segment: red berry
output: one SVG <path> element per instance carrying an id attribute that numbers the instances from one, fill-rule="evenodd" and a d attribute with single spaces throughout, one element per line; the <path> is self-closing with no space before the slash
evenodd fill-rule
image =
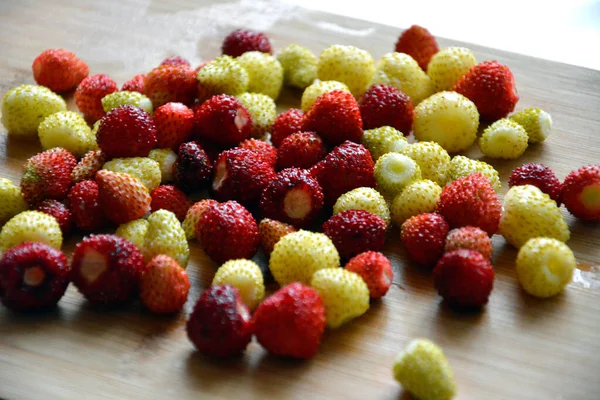
<path id="1" fill-rule="evenodd" d="M 264 217 L 291 224 L 297 227 L 307 227 L 318 217 L 323 205 L 324 196 L 318 181 L 312 177 L 309 171 L 293 168 L 280 171 L 268 184 L 262 193 L 260 204 L 261 210 Z"/>
<path id="2" fill-rule="evenodd" d="M 221 146 L 226 147 L 238 145 L 242 141 L 248 138 L 251 132 L 252 126 L 252 119 L 247 109 L 236 98 L 226 95 L 218 95 L 212 97 L 206 101 L 201 106 L 194 108 L 195 118 L 195 130 L 199 138 L 203 139 Z"/>
<path id="3" fill-rule="evenodd" d="M 261 303 L 254 315 L 254 323 L 255 333 L 258 341 L 266 350 L 275 355 L 306 359 L 312 358 L 318 351 L 325 328 L 326 323 L 324 306 L 321 298 L 315 290 L 300 283 L 293 283 L 280 289 Z"/>
<path id="4" fill-rule="evenodd" d="M 155 109 L 164 104 L 171 102 L 177 102 L 189 105 L 193 103 L 197 94 L 197 79 L 193 69 L 188 66 L 182 65 L 164 65 L 154 69 L 145 76 L 144 93 L 152 102 Z"/>
<path id="5" fill-rule="evenodd" d="M 573 171 L 565 178 L 562 188 L 562 200 L 570 213 L 577 217 L 587 221 L 596 222 L 600 222 L 600 165 L 590 165 Z"/>
<path id="6" fill-rule="evenodd" d="M 487 61 L 480 64 L 473 66 L 459 81 L 452 90 L 463 95 L 472 101 L 476 106 L 482 119 L 493 121 L 506 117 L 514 108 L 519 98 L 515 85 L 513 74 L 508 67 L 495 61 Z"/>
<path id="7" fill-rule="evenodd" d="M 159 314 L 175 313 L 181 310 L 186 302 L 190 286 L 189 278 L 185 270 L 172 258 L 166 255 L 157 255 L 148 264 L 145 269 L 140 281 L 140 298 L 142 302 L 151 312 Z"/>
<path id="8" fill-rule="evenodd" d="M 229 201 L 209 206 L 203 213 L 197 225 L 197 234 L 204 250 L 211 259 L 220 264 L 232 259 L 252 258 L 257 250 L 260 238 L 256 221 L 250 212 L 240 204 L 234 201 Z"/>
<path id="9" fill-rule="evenodd" d="M 311 132 L 298 132 L 286 137 L 281 143 L 278 153 L 277 164 L 279 169 L 292 168 L 310 168 L 325 157 L 327 153 L 325 146 L 321 138 L 317 135 Z"/>
<path id="10" fill-rule="evenodd" d="M 424 266 L 431 266 L 435 264 L 443 254 L 446 237 L 450 228 L 449 225 L 443 217 L 437 214 L 427 213 L 414 216 L 405 221 L 402 225 L 401 230 L 401 239 L 411 259 Z"/>
<path id="11" fill-rule="evenodd" d="M 478 252 L 473 250 L 460 249 L 444 254 L 437 264 L 433 272 L 435 287 L 438 292 L 449 305 L 460 308 L 476 308 L 485 305 L 493 288 L 494 274 L 494 270 L 488 259 Z"/>
<path id="12" fill-rule="evenodd" d="M 173 185 L 160 185 L 151 192 L 151 212 L 163 209 L 173 212 L 180 221 L 183 221 L 191 204 L 184 193 Z"/>
<path id="13" fill-rule="evenodd" d="M 118 173 L 106 170 L 100 170 L 96 175 L 96 181 L 99 193 L 98 200 L 100 206 L 107 218 L 116 224 L 123 224 L 140 218 L 150 211 L 151 198 L 147 189 L 142 182 L 128 174 L 124 173 Z"/>
<path id="14" fill-rule="evenodd" d="M 445 245 L 444 252 L 448 252 L 460 249 L 474 250 L 479 252 L 487 259 L 491 259 L 492 251 L 492 244 L 490 238 L 486 232 L 477 227 L 465 226 L 466 227 L 457 228 L 450 231 L 447 236 Z"/>
<path id="15" fill-rule="evenodd" d="M 509 187 L 524 185 L 532 185 L 538 187 L 543 192 L 548 194 L 559 206 L 561 202 L 560 197 L 561 195 L 562 185 L 552 170 L 552 169 L 542 164 L 525 164 L 513 170 L 513 171 L 509 179 Z"/>
<path id="16" fill-rule="evenodd" d="M 68 196 L 69 208 L 72 214 L 75 225 L 78 229 L 87 232 L 97 231 L 105 225 L 106 219 L 99 203 L 99 197 L 98 186 L 95 181 L 85 180 L 74 185 Z"/>
<path id="17" fill-rule="evenodd" d="M 170 56 L 172 57 L 165 58 L 160 64 L 160 66 L 167 65 L 181 66 L 185 66 L 189 67 L 191 66 L 189 61 L 179 56 Z"/>
<path id="18" fill-rule="evenodd" d="M 128 81 L 123 84 L 121 90 L 126 91 L 137 92 L 143 94 L 145 93 L 145 80 L 146 74 L 138 74 Z"/>
<path id="19" fill-rule="evenodd" d="M 108 158 L 125 157 L 146 157 L 153 148 L 155 148 L 157 140 L 157 132 L 156 127 L 150 115 L 146 112 L 136 107 L 125 105 L 116 108 L 107 113 L 101 120 L 97 133 L 97 141 L 99 146 Z"/>
<path id="20" fill-rule="evenodd" d="M 60 93 L 69 91 L 75 89 L 80 82 L 88 76 L 89 70 L 88 65 L 83 61 L 77 58 L 75 54 L 69 51 L 62 49 L 48 49 L 41 53 L 34 61 L 32 67 L 34 78 L 38 84 L 46 87 L 55 92 Z"/>
<path id="21" fill-rule="evenodd" d="M 313 131 L 329 143 L 335 145 L 340 144 L 347 140 L 360 143 L 363 132 L 363 126 L 359 106 L 352 94 L 344 91 L 337 90 L 323 94 L 318 97 L 305 117 L 303 127 L 303 131 Z"/>
<path id="22" fill-rule="evenodd" d="M 114 305 L 128 301 L 137 290 L 141 274 L 144 268 L 143 257 L 138 248 L 130 242 L 118 236 L 105 234 L 106 235 L 92 235 L 83 239 L 74 249 L 71 274 L 72 281 L 89 302 L 95 305 Z"/>
<path id="23" fill-rule="evenodd" d="M 260 222 L 258 227 L 260 235 L 260 244 L 266 256 L 270 256 L 271 253 L 275 245 L 281 238 L 289 233 L 297 231 L 292 225 L 267 218 L 263 218 Z"/>
<path id="24" fill-rule="evenodd" d="M 182 143 L 189 141 L 191 135 L 194 122 L 194 112 L 182 103 L 168 103 L 159 107 L 155 110 L 153 118 L 157 131 L 157 148 L 170 148 L 176 151 Z"/>
<path id="25" fill-rule="evenodd" d="M 278 115 L 271 129 L 271 141 L 275 147 L 279 147 L 284 139 L 294 133 L 302 131 L 304 122 L 304 112 L 299 109 L 292 108 Z"/>
<path id="26" fill-rule="evenodd" d="M 354 257 L 348 262 L 344 268 L 349 271 L 356 273 L 361 276 L 368 286 L 371 298 L 375 299 L 383 297 L 388 291 L 393 281 L 393 273 L 390 262 L 382 253 L 373 251 L 368 251 L 359 254 Z"/>
<path id="27" fill-rule="evenodd" d="M 428 64 L 433 55 L 439 51 L 438 45 L 434 37 L 427 29 L 417 25 L 414 25 L 401 33 L 395 46 L 395 52 L 404 53 L 409 55 L 416 60 L 420 67 L 426 72 Z"/>
<path id="28" fill-rule="evenodd" d="M 263 33 L 240 29 L 232 32 L 224 39 L 222 46 L 222 54 L 237 57 L 246 52 L 253 51 L 257 51 L 265 53 L 272 54 L 272 49 L 268 37 Z"/>
<path id="29" fill-rule="evenodd" d="M 54 148 L 37 154 L 26 161 L 20 185 L 24 200 L 33 206 L 46 199 L 50 199 L 61 200 L 65 199 L 72 184 L 71 173 L 77 161 L 73 155 L 64 149 L 60 148 Z"/>
<path id="30" fill-rule="evenodd" d="M 185 192 L 191 192 L 206 187 L 212 176 L 213 167 L 211 161 L 202 147 L 197 142 L 189 142 L 182 144 L 179 148 L 177 159 L 173 167 L 173 171 L 176 184 L 179 188 Z"/>
<path id="31" fill-rule="evenodd" d="M 387 223 L 379 217 L 373 214 L 363 210 L 348 210 L 334 215 L 327 221 L 323 225 L 323 232 L 330 238 L 337 249 L 341 257 L 348 259 L 358 254 L 368 251 L 378 251 L 383 249 L 387 227 Z"/>
<path id="32" fill-rule="evenodd" d="M 363 129 L 372 129 L 384 126 L 389 126 L 394 128 L 401 132 L 406 136 L 411 133 L 413 121 L 413 104 L 411 98 L 399 90 L 391 86 L 383 85 L 373 85 L 364 94 L 360 100 L 360 111 L 363 122 Z"/>
<path id="33" fill-rule="evenodd" d="M 252 139 L 247 139 L 240 143 L 238 147 L 250 150 L 262 157 L 267 163 L 273 167 L 275 167 L 277 163 L 278 152 L 276 148 L 262 140 L 251 138 Z"/>
<path id="34" fill-rule="evenodd" d="M 472 173 L 465 177 L 453 181 L 444 187 L 437 205 L 438 212 L 443 216 L 450 225 L 451 228 L 456 228 L 464 226 L 473 226 L 478 227 L 485 231 L 491 236 L 497 232 L 502 212 L 502 206 L 491 184 L 489 179 L 480 173 Z"/>
<path id="35" fill-rule="evenodd" d="M 53 308 L 63 296 L 69 283 L 69 265 L 66 257 L 62 252 L 43 243 L 25 242 L 7 250 L 0 259 L 0 299 L 7 308 L 17 311 L 26 311 Z"/>
<path id="36" fill-rule="evenodd" d="M 242 301 L 237 289 L 227 285 L 214 285 L 205 290 L 199 298 L 187 323 L 187 333 L 190 340 L 200 352 L 215 357 L 230 357 L 242 353 L 250 341 L 252 336 L 253 326 L 248 308 Z"/>
<path id="37" fill-rule="evenodd" d="M 89 180 L 94 179 L 96 172 L 100 170 L 104 164 L 108 160 L 105 154 L 100 150 L 95 150 L 87 152 L 71 172 L 71 178 L 74 184 L 85 180 Z"/>
<path id="38" fill-rule="evenodd" d="M 56 200 L 47 199 L 43 201 L 37 206 L 36 210 L 43 212 L 54 217 L 58 222 L 62 231 L 63 237 L 67 237 L 71 230 L 72 224 L 72 215 L 70 211 L 63 203 Z"/>
<path id="39" fill-rule="evenodd" d="M 86 78 L 79 84 L 74 94 L 75 102 L 78 108 L 87 120 L 92 123 L 103 117 L 105 114 L 101 101 L 105 96 L 114 92 L 118 91 L 118 87 L 115 81 L 106 75 L 102 74 L 97 75 L 93 75 Z"/>

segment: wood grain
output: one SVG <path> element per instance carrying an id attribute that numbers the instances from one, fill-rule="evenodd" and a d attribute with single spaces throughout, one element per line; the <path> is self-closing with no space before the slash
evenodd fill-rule
<path id="1" fill-rule="evenodd" d="M 317 358 L 303 363 L 270 356 L 254 341 L 242 358 L 217 362 L 197 354 L 185 335 L 184 322 L 201 290 L 208 285 L 216 268 L 193 242 L 189 271 L 193 288 L 183 314 L 168 318 L 152 316 L 136 303 L 124 310 L 104 312 L 90 308 L 72 286 L 55 312 L 39 315 L 18 315 L 0 309 L 0 397 L 8 399 L 233 398 L 407 398 L 390 374 L 395 354 L 413 337 L 429 337 L 443 347 L 456 374 L 460 399 L 598 399 L 600 391 L 600 289 L 581 282 L 571 284 L 564 294 L 550 300 L 537 300 L 523 293 L 516 282 L 513 264 L 517 252 L 500 237 L 494 237 L 494 264 L 498 275 L 489 305 L 480 313 L 458 313 L 444 307 L 432 286 L 430 273 L 411 266 L 399 242 L 399 231 L 392 229 L 385 252 L 393 261 L 395 283 L 383 301 L 373 303 L 368 314 L 339 329 L 327 332 Z M 120 83 L 158 64 L 166 56 L 180 54 L 196 65 L 217 55 L 222 38 L 234 28 L 245 27 L 267 31 L 276 50 L 296 41 L 318 53 L 331 43 L 352 44 L 370 51 L 377 58 L 392 50 L 399 29 L 263 1 L 215 2 L 184 0 L 105 0 L 101 2 L 65 1 L 15 1 L 0 1 L 0 94 L 21 83 L 32 83 L 30 65 L 35 56 L 48 47 L 67 47 L 89 63 L 92 73 L 107 73 Z M 562 180 L 571 169 L 600 161 L 600 72 L 471 45 L 479 61 L 495 59 L 512 67 L 521 98 L 517 108 L 538 106 L 553 114 L 554 134 L 542 145 L 532 146 L 520 160 L 505 162 L 486 160 L 499 169 L 504 187 L 511 170 L 522 163 L 536 161 L 552 166 Z M 576 221 L 563 209 L 573 234 L 569 244 L 581 264 L 600 266 L 600 226 Z M 23 160 L 39 151 L 39 145 L 10 139 L 0 127 L 0 175 L 18 182 Z M 282 106 L 299 105 L 299 93 L 288 91 L 282 96 Z M 68 253 L 79 238 L 75 236 L 64 246 Z M 462 44 L 439 39 L 441 46 Z M 476 148 L 468 154 L 480 158 Z M 593 272 L 582 278 L 594 279 Z"/>

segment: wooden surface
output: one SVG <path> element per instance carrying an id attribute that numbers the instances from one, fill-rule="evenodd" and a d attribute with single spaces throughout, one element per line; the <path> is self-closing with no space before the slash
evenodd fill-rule
<path id="1" fill-rule="evenodd" d="M 494 263 L 498 277 L 488 305 L 481 313 L 458 313 L 444 307 L 432 286 L 431 275 L 408 263 L 396 228 L 390 232 L 385 253 L 393 260 L 395 283 L 383 301 L 374 302 L 366 315 L 337 330 L 327 332 L 318 355 L 312 361 L 298 362 L 271 357 L 254 341 L 241 359 L 214 361 L 197 354 L 185 335 L 184 322 L 201 290 L 209 283 L 216 268 L 193 243 L 189 271 L 193 288 L 183 314 L 165 319 L 148 314 L 136 303 L 121 311 L 103 312 L 91 309 L 72 286 L 53 313 L 38 315 L 17 315 L 0 308 L 0 399 L 126 398 L 130 399 L 191 398 L 345 398 L 378 399 L 409 398 L 392 378 L 391 369 L 396 353 L 413 337 L 429 337 L 443 347 L 456 375 L 459 399 L 598 399 L 600 395 L 600 283 L 596 266 L 600 265 L 600 226 L 576 221 L 563 210 L 573 233 L 569 243 L 582 267 L 563 295 L 542 302 L 523 293 L 516 282 L 513 265 L 516 253 L 500 236 L 494 236 Z M 51 1 L 0 1 L 0 96 L 16 85 L 33 82 L 30 67 L 33 58 L 46 48 L 66 47 L 88 62 L 92 73 L 108 73 L 120 84 L 137 73 L 148 71 L 168 55 L 180 54 L 196 64 L 218 55 L 221 40 L 232 28 L 245 27 L 267 31 L 276 50 L 294 41 L 309 47 L 317 54 L 330 43 L 352 44 L 370 51 L 377 58 L 391 50 L 400 29 L 257 1 L 228 2 L 211 6 L 195 0 L 151 1 L 106 0 L 97 2 L 55 0 Z M 510 66 L 515 75 L 521 99 L 516 109 L 538 106 L 553 114 L 555 131 L 544 144 L 529 148 L 521 159 L 508 162 L 489 161 L 501 171 L 504 195 L 509 171 L 525 162 L 542 162 L 554 168 L 561 180 L 572 169 L 600 161 L 600 72 L 473 46 L 479 61 L 496 59 Z M 22 161 L 39 151 L 39 145 L 7 139 L 4 128 L 0 128 L 0 175 L 18 183 Z M 287 105 L 299 105 L 299 93 L 285 92 L 281 99 Z M 64 247 L 68 252 L 79 238 L 72 238 Z M 457 44 L 440 39 L 441 46 Z M 478 149 L 469 154 L 478 157 Z"/>

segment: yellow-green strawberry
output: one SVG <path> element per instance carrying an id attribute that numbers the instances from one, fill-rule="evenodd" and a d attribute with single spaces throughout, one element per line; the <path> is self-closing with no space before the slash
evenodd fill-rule
<path id="1" fill-rule="evenodd" d="M 149 224 L 147 220 L 143 219 L 137 219 L 120 225 L 117 229 L 115 233 L 116 235 L 128 240 L 137 246 L 139 250 L 143 252 L 146 234 L 147 234 Z"/>
<path id="2" fill-rule="evenodd" d="M 528 146 L 528 135 L 524 128 L 519 124 L 508 118 L 502 118 L 486 128 L 479 140 L 480 147 L 483 154 L 492 158 L 515 159 L 522 155 Z"/>
<path id="3" fill-rule="evenodd" d="M 483 161 L 473 159 L 463 156 L 457 155 L 452 158 L 448 175 L 449 180 L 456 180 L 475 172 L 481 173 L 489 179 L 495 191 L 499 191 L 501 187 L 501 183 L 498 171 L 491 165 Z"/>
<path id="4" fill-rule="evenodd" d="M 43 149 L 49 149 L 57 147 L 62 147 L 74 154 L 75 156 L 80 157 L 89 151 L 97 149 L 96 138 L 92 133 L 84 118 L 78 113 L 71 111 L 60 111 L 45 118 L 40 124 L 38 128 L 38 134 Z"/>
<path id="5" fill-rule="evenodd" d="M 248 92 L 259 93 L 269 96 L 274 100 L 278 99 L 283 83 L 283 68 L 277 58 L 269 54 L 258 51 L 250 51 L 243 54 L 235 59 L 247 72 L 249 77 Z"/>
<path id="6" fill-rule="evenodd" d="M 19 187 L 15 186 L 9 179 L 0 178 L 0 226 L 1 226 L 12 217 L 26 210 L 27 210 L 27 203 L 24 201 L 22 193 Z"/>
<path id="7" fill-rule="evenodd" d="M 148 229 L 145 238 L 143 248 L 144 259 L 148 261 L 157 255 L 162 254 L 168 255 L 176 260 L 181 267 L 186 268 L 189 258 L 189 248 L 187 240 L 181 224 L 177 218 L 172 212 L 165 210 L 159 210 L 152 213 L 148 218 Z"/>
<path id="8" fill-rule="evenodd" d="M 477 62 L 474 53 L 469 49 L 461 47 L 449 47 L 441 50 L 432 57 L 428 65 L 427 72 L 432 81 L 439 91 L 447 90 L 451 90 L 456 84 Z"/>
<path id="9" fill-rule="evenodd" d="M 161 173 L 161 183 L 173 182 L 174 178 L 173 171 L 173 166 L 177 158 L 177 154 L 171 149 L 155 149 L 150 151 L 148 158 L 149 158 L 157 162 L 159 165 Z"/>
<path id="10" fill-rule="evenodd" d="M 38 126 L 44 119 L 50 115 L 60 111 L 65 111 L 67 108 L 66 104 L 62 97 L 54 93 L 45 87 L 33 85 L 22 85 L 6 92 L 2 104 L 2 115 L 1 122 L 7 130 L 10 135 L 19 136 L 27 136 L 32 137 L 38 134 Z"/>
<path id="11" fill-rule="evenodd" d="M 160 185 L 162 177 L 159 164 L 155 161 L 147 157 L 132 157 L 130 158 L 115 158 L 107 162 L 103 165 L 102 169 L 120 173 L 126 173 L 140 180 L 150 192 Z"/>
<path id="12" fill-rule="evenodd" d="M 205 199 L 200 201 L 193 204 L 188 210 L 182 225 L 187 239 L 190 240 L 197 238 L 196 233 L 196 227 L 203 213 L 209 206 L 214 205 L 219 203 L 215 200 L 211 199 Z"/>
<path id="13" fill-rule="evenodd" d="M 529 185 L 511 187 L 504 197 L 503 211 L 499 227 L 499 231 L 509 243 L 518 248 L 524 245 L 530 238 L 543 237 L 553 238 L 565 242 L 570 239 L 570 232 L 565 220 L 555 201 L 537 187 Z"/>
<path id="14" fill-rule="evenodd" d="M 337 45 L 333 45 L 323 50 L 319 57 L 317 69 L 318 78 L 322 80 L 333 80 L 341 82 L 348 86 L 351 93 L 356 97 L 362 95 L 366 90 L 375 72 L 375 62 L 370 53 L 354 46 Z"/>
<path id="15" fill-rule="evenodd" d="M 330 268 L 316 271 L 313 275 L 309 285 L 316 290 L 322 298 L 326 313 L 327 326 L 330 328 L 336 328 L 347 322 L 364 314 L 369 308 L 370 293 L 367 285 L 360 275 L 342 268 Z"/>
<path id="16" fill-rule="evenodd" d="M 421 170 L 418 164 L 411 158 L 405 155 L 398 153 L 388 153 L 381 156 L 375 164 L 374 171 L 374 177 L 377 183 L 377 187 L 383 192 L 391 196 L 395 195 L 400 192 L 409 184 L 417 180 L 421 180 Z"/>
<path id="17" fill-rule="evenodd" d="M 552 119 L 550 114 L 538 108 L 527 108 L 524 110 L 516 113 L 508 117 L 522 126 L 528 134 L 528 143 L 540 143 L 547 139 L 551 132 L 552 128 Z"/>
<path id="18" fill-rule="evenodd" d="M 309 111 L 315 101 L 319 97 L 324 94 L 335 90 L 339 90 L 347 92 L 350 92 L 349 88 L 344 83 L 336 81 L 325 81 L 317 80 L 306 88 L 303 93 L 301 99 L 301 109 L 305 112 Z"/>
<path id="19" fill-rule="evenodd" d="M 287 234 L 298 231 L 293 226 L 285 223 L 267 218 L 263 218 L 260 222 L 258 227 L 260 236 L 260 244 L 266 256 L 270 256 L 276 243 Z"/>
<path id="20" fill-rule="evenodd" d="M 419 165 L 423 179 L 427 179 L 433 181 L 439 185 L 444 186 L 448 179 L 448 174 L 451 163 L 451 158 L 446 150 L 438 144 L 434 142 L 420 142 L 409 145 L 404 149 L 403 154 L 411 158 Z"/>
<path id="21" fill-rule="evenodd" d="M 284 70 L 284 84 L 302 89 L 304 89 L 313 83 L 317 77 L 317 68 L 318 60 L 308 48 L 295 44 L 291 44 L 283 49 L 278 53 L 277 58 Z"/>
<path id="22" fill-rule="evenodd" d="M 109 94 L 102 98 L 101 102 L 104 110 L 107 113 L 113 109 L 121 106 L 128 105 L 140 108 L 150 114 L 153 112 L 153 103 L 148 97 L 138 92 L 132 91 L 119 91 Z"/>
<path id="23" fill-rule="evenodd" d="M 408 141 L 400 131 L 388 126 L 384 126 L 378 128 L 365 130 L 361 140 L 363 145 L 369 150 L 374 161 L 376 161 L 384 154 L 392 152 L 402 153 L 404 149 L 408 146 Z"/>
<path id="24" fill-rule="evenodd" d="M 384 197 L 375 189 L 367 187 L 361 187 L 352 190 L 344 194 L 338 198 L 333 207 L 333 213 L 336 214 L 350 210 L 363 210 L 378 216 L 389 225 L 390 221 L 390 210 Z"/>
<path id="25" fill-rule="evenodd" d="M 41 242 L 56 248 L 61 249 L 63 238 L 59 223 L 54 217 L 39 211 L 24 211 L 11 218 L 2 228 L 0 232 L 0 252 L 3 252 L 11 248 L 24 242 Z"/>
<path id="26" fill-rule="evenodd" d="M 252 129 L 251 136 L 255 138 L 261 138 L 268 132 L 270 132 L 271 128 L 277 117 L 276 105 L 272 98 L 264 94 L 258 93 L 244 93 L 236 97 L 245 106 L 251 117 L 252 121 Z"/>
<path id="27" fill-rule="evenodd" d="M 74 184 L 86 180 L 93 180 L 96 172 L 100 170 L 105 163 L 107 159 L 106 155 L 100 150 L 93 150 L 86 153 L 71 172 L 71 178 Z"/>
<path id="28" fill-rule="evenodd" d="M 237 288 L 242 300 L 251 311 L 257 307 L 263 299 L 265 295 L 265 289 L 263 276 L 260 267 L 253 261 L 245 259 L 237 259 L 235 260 L 229 260 L 220 266 L 213 278 L 212 285 L 229 285 Z"/>
<path id="29" fill-rule="evenodd" d="M 404 222 L 411 217 L 421 214 L 434 212 L 438 203 L 442 189 L 438 184 L 430 180 L 425 179 L 413 182 L 406 187 L 397 195 L 394 198 L 391 205 L 391 213 L 392 219 L 397 226 L 401 227 Z"/>
<path id="30" fill-rule="evenodd" d="M 249 83 L 249 76 L 246 70 L 240 64 L 237 60 L 227 55 L 223 55 L 214 59 L 199 70 L 197 74 L 197 78 L 199 83 L 199 97 L 200 101 L 204 101 L 212 96 L 221 94 L 236 95 L 247 92 Z"/>

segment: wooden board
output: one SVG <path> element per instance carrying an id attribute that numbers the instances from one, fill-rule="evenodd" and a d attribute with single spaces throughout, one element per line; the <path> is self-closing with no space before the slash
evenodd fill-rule
<path id="1" fill-rule="evenodd" d="M 500 236 L 494 236 L 494 264 L 498 275 L 489 305 L 480 313 L 457 313 L 442 305 L 432 286 L 431 275 L 410 265 L 400 244 L 398 229 L 391 230 L 385 253 L 394 261 L 394 285 L 385 299 L 373 303 L 367 315 L 334 331 L 328 331 L 316 359 L 302 363 L 270 356 L 254 341 L 242 358 L 215 362 L 196 353 L 185 335 L 184 322 L 201 290 L 208 285 L 216 268 L 193 243 L 189 271 L 193 287 L 184 314 L 167 318 L 155 317 L 134 303 L 125 310 L 103 312 L 91 309 L 72 286 L 55 312 L 41 315 L 17 315 L 0 309 L 0 398 L 12 399 L 123 398 L 131 399 L 186 398 L 409 398 L 392 378 L 391 369 L 396 353 L 413 337 L 427 337 L 442 345 L 456 374 L 460 399 L 597 399 L 600 395 L 600 297 L 599 278 L 593 267 L 600 265 L 600 226 L 576 221 L 563 209 L 573 233 L 569 244 L 583 267 L 564 294 L 549 300 L 538 300 L 523 293 L 516 282 L 513 266 L 516 253 Z M 179 54 L 197 64 L 218 55 L 221 39 L 234 28 L 245 27 L 267 31 L 276 50 L 294 41 L 307 46 L 317 53 L 331 43 L 352 44 L 368 50 L 377 58 L 390 51 L 401 29 L 259 1 L 217 3 L 189 0 L 106 0 L 98 2 L 52 0 L 44 1 L 4 1 L 0 3 L 0 94 L 21 83 L 32 83 L 30 64 L 45 48 L 66 47 L 88 62 L 92 73 L 107 73 L 121 84 L 135 74 L 149 70 L 167 56 Z M 600 72 L 470 45 L 480 61 L 495 59 L 512 67 L 521 98 L 518 109 L 537 105 L 552 114 L 555 124 L 553 134 L 544 144 L 531 147 L 520 160 L 505 162 L 486 160 L 499 169 L 504 187 L 511 170 L 522 163 L 536 161 L 552 166 L 562 180 L 571 169 L 600 161 Z M 4 128 L 0 128 L 0 175 L 18 183 L 22 161 L 39 151 L 39 145 L 7 139 Z M 285 92 L 282 101 L 288 105 L 298 105 L 299 93 Z M 64 247 L 68 252 L 79 238 L 73 238 Z M 439 39 L 442 46 L 460 43 Z M 478 158 L 478 149 L 469 154 Z"/>

